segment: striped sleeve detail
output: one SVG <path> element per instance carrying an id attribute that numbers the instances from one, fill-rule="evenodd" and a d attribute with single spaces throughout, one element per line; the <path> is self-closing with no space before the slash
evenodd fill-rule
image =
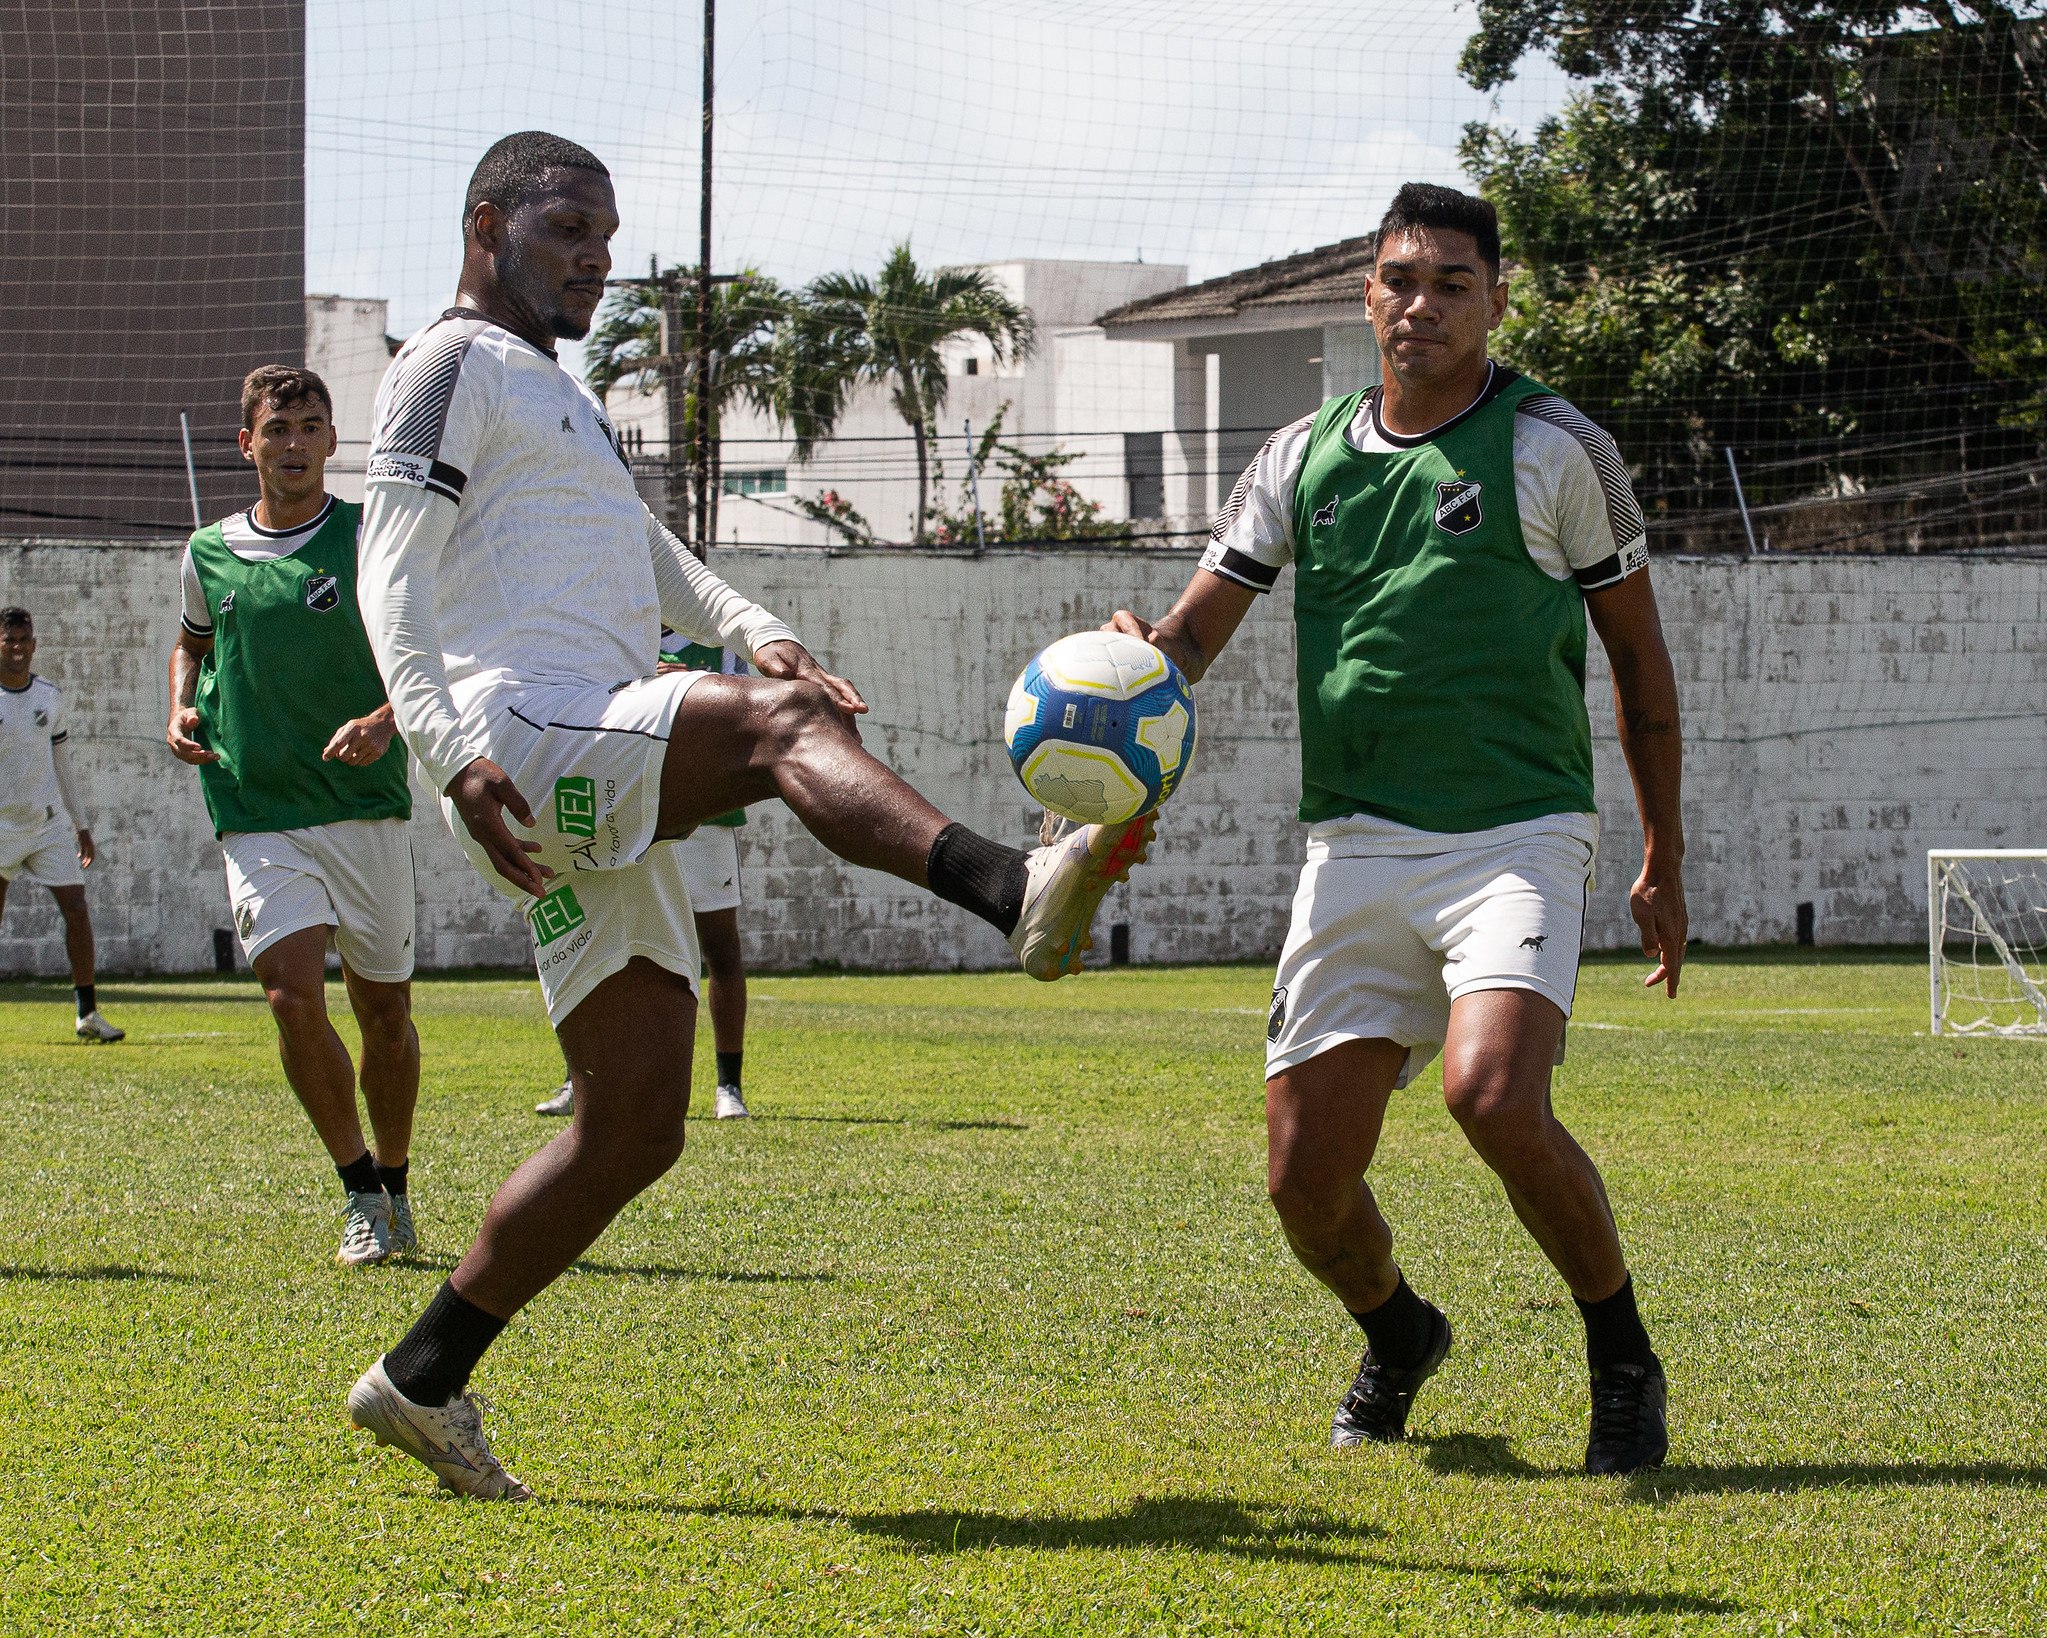
<path id="1" fill-rule="evenodd" d="M 1242 585 L 1256 592 L 1269 592 L 1275 585 L 1282 567 L 1264 564 L 1245 554 L 1230 548 L 1212 547 L 1205 556 L 1201 566 L 1214 574 Z"/>
<path id="2" fill-rule="evenodd" d="M 1540 394 L 1521 400 L 1516 412 L 1561 428 L 1575 439 L 1591 461 L 1604 492 L 1611 531 L 1621 562 L 1616 580 L 1647 564 L 1646 549 L 1638 562 L 1630 561 L 1630 548 L 1642 545 L 1646 532 L 1645 519 L 1633 491 L 1626 467 L 1612 438 L 1575 407 L 1553 394 Z"/>
<path id="3" fill-rule="evenodd" d="M 1595 563 L 1572 571 L 1572 577 L 1581 590 L 1587 592 L 1601 590 L 1620 583 L 1630 575 L 1648 566 L 1649 556 L 1645 539 L 1638 538 L 1620 551 L 1615 552 Z"/>
<path id="4" fill-rule="evenodd" d="M 387 383 L 366 469 L 366 482 L 397 482 L 425 489 L 459 503 L 468 480 L 465 472 L 439 459 L 451 407 L 464 359 L 482 324 L 451 319 L 397 367 L 401 373 Z"/>
<path id="5" fill-rule="evenodd" d="M 1220 542 L 1240 517 L 1248 500 L 1260 460 L 1278 439 L 1279 433 L 1275 432 L 1261 449 L 1259 456 L 1246 466 L 1233 487 L 1230 494 L 1213 522 L 1210 533 L 1213 540 Z"/>

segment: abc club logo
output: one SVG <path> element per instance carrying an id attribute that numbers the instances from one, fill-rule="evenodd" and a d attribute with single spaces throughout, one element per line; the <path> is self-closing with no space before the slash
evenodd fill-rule
<path id="1" fill-rule="evenodd" d="M 337 607 L 339 602 L 338 578 L 330 574 L 314 574 L 305 584 L 304 600 L 307 608 L 316 612 L 327 612 Z"/>
<path id="2" fill-rule="evenodd" d="M 1434 514 L 1436 524 L 1453 537 L 1470 533 L 1483 523 L 1483 515 L 1480 501 L 1481 483 L 1460 479 L 1436 484 L 1437 501 Z"/>

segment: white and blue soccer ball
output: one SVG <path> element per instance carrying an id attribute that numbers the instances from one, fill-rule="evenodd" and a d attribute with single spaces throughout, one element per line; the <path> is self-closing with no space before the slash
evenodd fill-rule
<path id="1" fill-rule="evenodd" d="M 1121 823 L 1151 812 L 1172 794 L 1191 762 L 1198 736 L 1192 691 L 1179 669 L 1159 650 L 1141 639 L 1115 632 L 1087 631 L 1063 638 L 1038 654 L 1026 667 L 1009 695 L 1004 736 L 1012 763 L 1029 794 L 1046 809 L 1083 823 Z"/>

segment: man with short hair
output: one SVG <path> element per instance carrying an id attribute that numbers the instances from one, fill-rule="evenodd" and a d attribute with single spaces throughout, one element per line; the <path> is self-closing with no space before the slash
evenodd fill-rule
<path id="1" fill-rule="evenodd" d="M 4 915 L 8 885 L 17 878 L 48 887 L 62 917 L 76 1008 L 75 1035 L 86 1042 L 107 1043 L 124 1040 L 125 1032 L 108 1024 L 97 1011 L 94 942 L 81 872 L 93 864 L 97 853 L 69 761 L 68 736 L 61 690 L 31 670 L 37 646 L 32 617 L 24 607 L 0 608 L 0 915 Z"/>
<path id="2" fill-rule="evenodd" d="M 1586 1469 L 1618 1474 L 1661 1463 L 1667 1448 L 1664 1373 L 1643 1325 L 1602 1180 L 1551 1109 L 1550 1083 L 1574 997 L 1585 897 L 1598 841 L 1584 675 L 1587 614 L 1611 658 L 1621 739 L 1643 819 L 1646 857 L 1630 901 L 1656 984 L 1675 996 L 1685 944 L 1677 691 L 1649 582 L 1644 523 L 1613 441 L 1558 396 L 1488 359 L 1487 340 L 1506 310 L 1494 207 L 1446 188 L 1407 184 L 1384 216 L 1365 300 L 1384 362 L 1383 385 L 1336 400 L 1274 435 L 1232 492 L 1193 582 L 1156 627 L 1122 610 L 1112 626 L 1150 639 L 1197 679 L 1289 561 L 1294 565 L 1306 859 L 1268 1021 L 1269 1191 L 1295 1255 L 1351 1311 L 1369 1344 L 1331 1430 L 1335 1446 L 1401 1439 L 1414 1396 L 1452 1346 L 1449 1319 L 1413 1292 L 1393 1258 L 1393 1235 L 1364 1179 L 1389 1101 L 1442 1048 L 1446 1104 L 1575 1298 L 1585 1325 L 1592 1405 Z"/>
<path id="3" fill-rule="evenodd" d="M 323 469 L 338 445 L 329 389 L 314 371 L 264 365 L 243 384 L 240 449 L 255 470 L 260 496 L 254 507 L 194 533 L 184 555 L 182 626 L 170 654 L 167 742 L 178 759 L 200 768 L 203 793 L 222 848 L 234 926 L 277 1022 L 283 1071 L 330 1155 L 347 1197 L 337 1261 L 360 1267 L 418 1247 L 408 1185 L 410 1140 L 419 1082 L 419 1047 L 410 1012 L 416 890 L 407 827 L 411 805 L 403 747 L 393 750 L 394 720 L 358 613 L 356 543 L 362 509 L 326 494 Z M 364 1140 L 356 1102 L 357 1072 L 327 1013 L 325 959 L 331 933 L 362 1042 L 360 1085 L 377 1145 L 373 1157 Z"/>
<path id="4" fill-rule="evenodd" d="M 867 707 L 851 683 L 825 672 L 782 623 L 723 584 L 645 510 L 600 401 L 556 361 L 554 342 L 587 334 L 611 264 L 608 242 L 620 223 L 608 171 L 587 149 L 543 132 L 521 132 L 492 146 L 473 175 L 464 209 L 465 260 L 455 306 L 401 347 L 378 395 L 361 551 L 363 614 L 402 729 L 474 866 L 519 903 L 533 930 L 542 995 L 574 1084 L 572 1126 L 517 1169 L 492 1202 L 477 1239 L 409 1334 L 361 1376 L 347 1399 L 350 1417 L 467 1495 L 519 1501 L 531 1494 L 493 1456 L 466 1380 L 503 1326 L 596 1239 L 623 1206 L 671 1168 L 683 1148 L 700 963 L 688 893 L 671 842 L 722 812 L 778 796 L 822 844 L 852 863 L 889 871 L 973 912 L 1003 932 L 1027 973 L 1048 981 L 1077 968 L 1100 897 L 1142 857 L 1151 821 L 1094 827 L 1026 855 L 954 824 L 860 746 L 850 720 Z M 662 623 L 686 639 L 736 649 L 760 676 L 656 671 Z"/>

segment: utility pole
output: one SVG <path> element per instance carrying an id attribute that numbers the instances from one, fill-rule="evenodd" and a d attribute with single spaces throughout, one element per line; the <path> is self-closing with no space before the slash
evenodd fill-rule
<path id="1" fill-rule="evenodd" d="M 695 550 L 700 560 L 706 558 L 713 524 L 710 489 L 711 448 L 712 222 L 715 0 L 704 0 L 702 62 L 702 99 L 700 221 L 700 255 L 697 273 L 696 314 L 696 408 L 693 474 L 695 493 Z"/>
<path id="2" fill-rule="evenodd" d="M 661 275 L 657 256 L 650 259 L 650 285 L 660 291 L 660 374 L 663 390 L 667 439 L 667 479 L 664 489 L 667 528 L 679 538 L 687 540 L 690 530 L 684 470 L 684 451 L 687 446 L 687 420 L 685 410 L 685 373 L 681 363 L 681 304 L 678 272 Z"/>

